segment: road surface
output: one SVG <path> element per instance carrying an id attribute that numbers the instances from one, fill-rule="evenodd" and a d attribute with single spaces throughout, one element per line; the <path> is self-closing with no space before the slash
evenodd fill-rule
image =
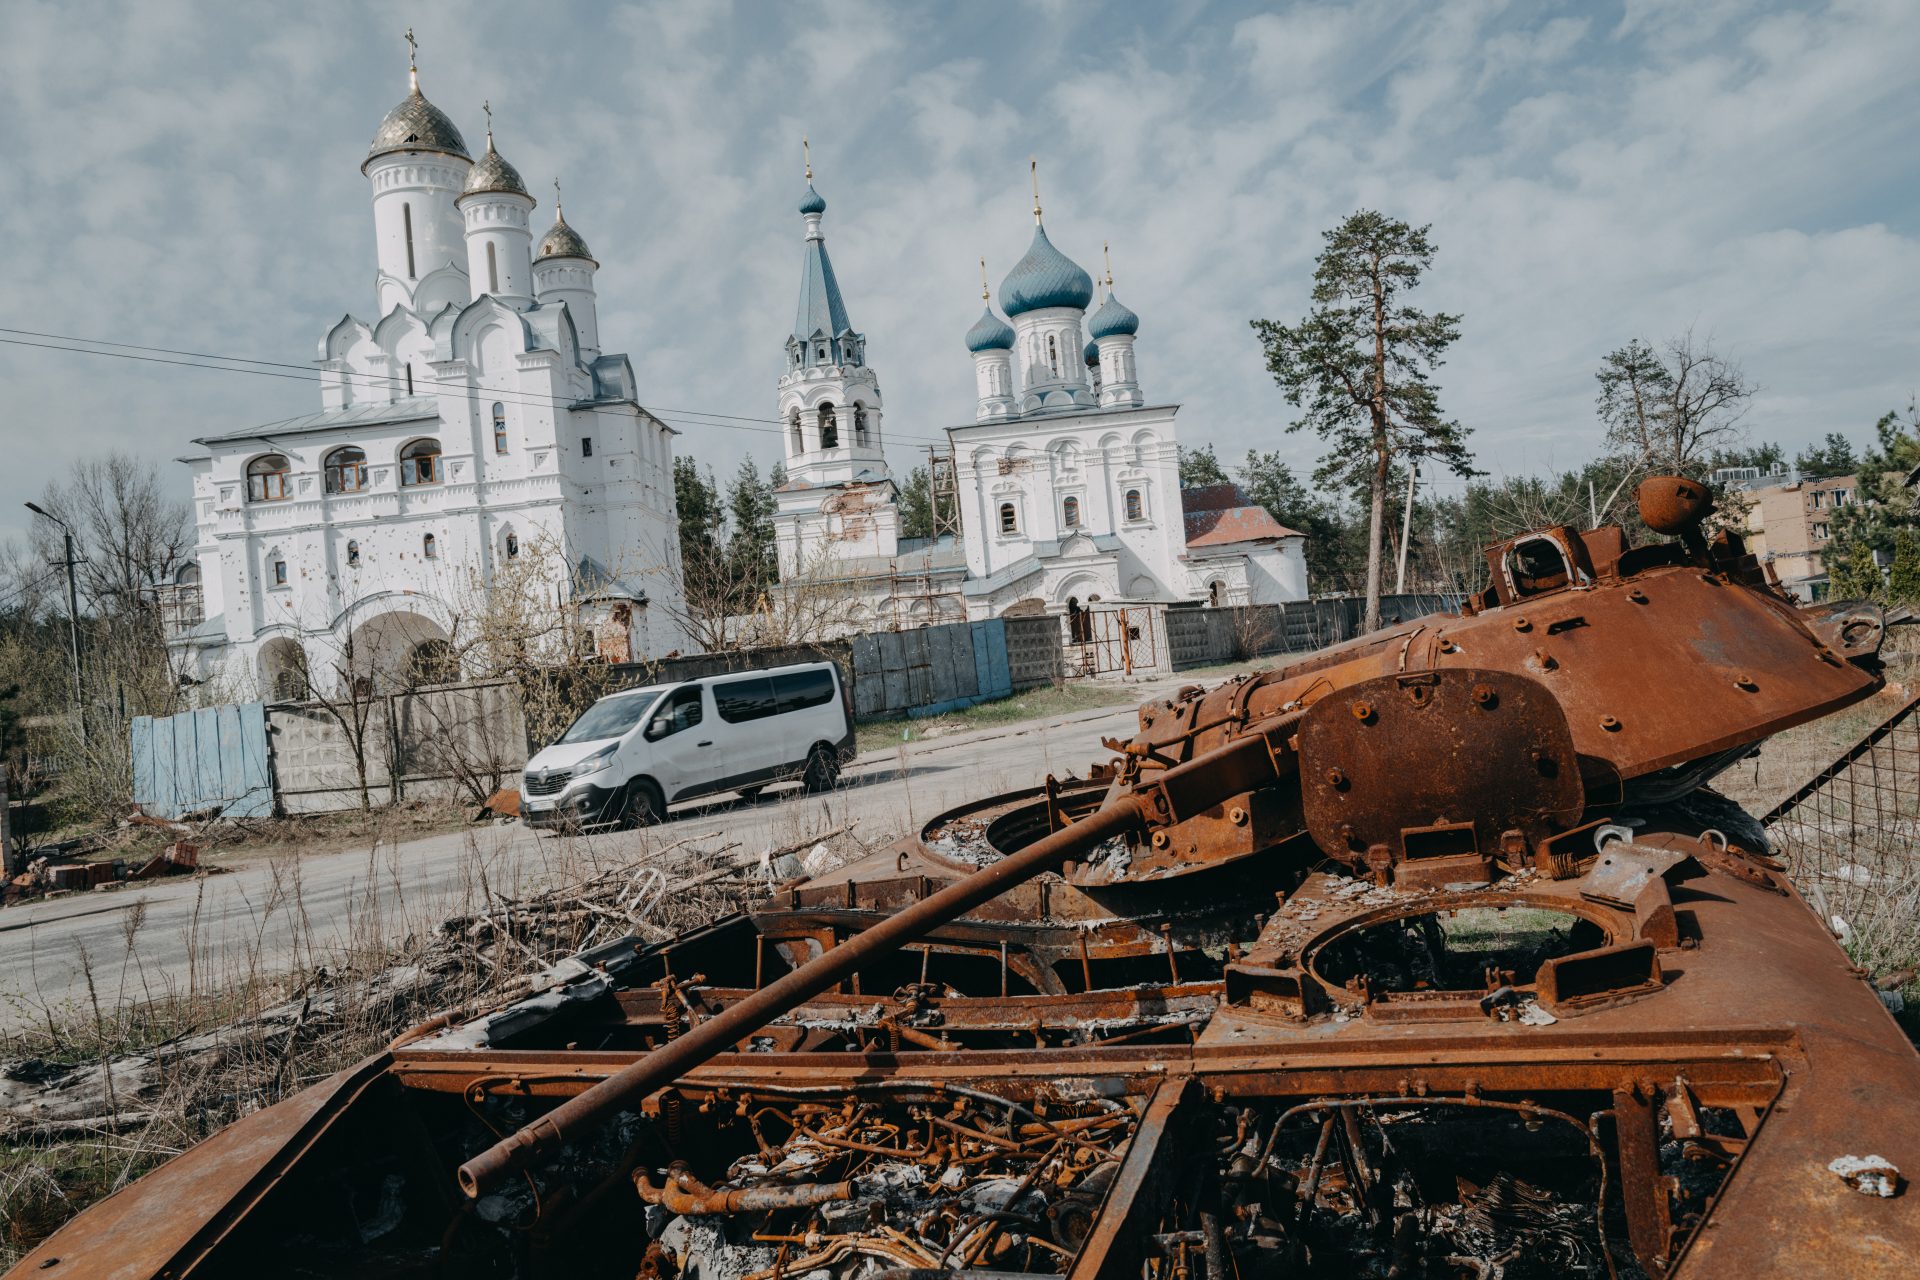
<path id="1" fill-rule="evenodd" d="M 809 797 L 794 787 L 771 788 L 750 804 L 733 799 L 675 809 L 668 824 L 640 831 L 569 838 L 540 835 L 516 824 L 496 824 L 357 851 L 259 857 L 230 872 L 82 894 L 0 911 L 0 1028 L 14 1029 L 55 1016 L 181 993 L 206 992 L 250 975 L 269 976 L 325 964 L 351 945 L 430 931 L 444 917 L 477 907 L 486 892 L 516 896 L 577 875 L 584 865 L 638 861 L 651 849 L 680 839 L 708 849 L 736 842 L 739 853 L 782 847 L 849 823 L 862 843 L 880 844 L 914 830 L 944 809 L 1002 791 L 1036 785 L 1046 773 L 1083 773 L 1090 762 L 1111 755 L 1100 747 L 1101 736 L 1132 736 L 1137 702 L 1163 696 L 1187 681 L 1176 678 L 1124 690 L 1127 705 L 938 738 L 860 757 L 846 768 L 839 790 Z"/>

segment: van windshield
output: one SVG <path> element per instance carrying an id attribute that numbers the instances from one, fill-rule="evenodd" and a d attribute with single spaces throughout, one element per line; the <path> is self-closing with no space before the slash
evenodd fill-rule
<path id="1" fill-rule="evenodd" d="M 586 710 L 555 742 L 562 744 L 574 743 L 621 737 L 634 727 L 657 700 L 659 688 L 647 688 L 602 698 Z"/>

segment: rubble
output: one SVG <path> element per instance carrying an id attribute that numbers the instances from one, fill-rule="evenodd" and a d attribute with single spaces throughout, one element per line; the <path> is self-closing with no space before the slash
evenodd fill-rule
<path id="1" fill-rule="evenodd" d="M 1861 701 L 1880 688 L 1881 613 L 1855 602 L 1796 609 L 1732 532 L 1707 537 L 1700 485 L 1664 479 L 1642 489 L 1649 522 L 1677 540 L 1631 548 L 1620 528 L 1539 530 L 1488 549 L 1489 587 L 1456 613 L 1416 619 L 1268 670 L 1141 707 L 1138 731 L 1085 773 L 959 807 L 897 843 L 844 859 L 830 843 L 726 858 L 673 886 L 727 887 L 746 905 L 664 928 L 646 917 L 667 883 L 635 866 L 449 922 L 447 944 L 530 954 L 515 996 L 425 1021 L 385 1053 L 231 1129 L 73 1222 L 21 1265 L 76 1274 L 638 1275 L 656 1280 L 852 1280 L 881 1273 L 1155 1277 L 1713 1277 L 1902 1275 L 1920 1243 L 1894 1164 L 1920 1158 L 1920 1059 L 1773 857 L 1764 829 L 1709 785 L 1769 735 Z M 1868 1195 L 1846 1196 L 1807 1167 L 1870 1126 L 1879 1152 L 1828 1166 Z M 555 964 L 553 944 L 577 928 L 580 950 Z"/>

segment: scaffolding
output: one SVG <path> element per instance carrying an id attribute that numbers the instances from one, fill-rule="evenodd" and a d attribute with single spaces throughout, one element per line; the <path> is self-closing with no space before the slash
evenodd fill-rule
<path id="1" fill-rule="evenodd" d="M 932 534 L 935 539 L 949 535 L 958 538 L 962 536 L 962 530 L 959 506 L 956 459 L 952 451 L 940 452 L 933 446 L 928 446 L 929 461 L 928 472 Z"/>

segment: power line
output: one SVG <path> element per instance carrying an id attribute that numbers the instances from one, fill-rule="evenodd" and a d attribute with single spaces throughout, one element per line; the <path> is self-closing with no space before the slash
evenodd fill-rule
<path id="1" fill-rule="evenodd" d="M 380 388 L 392 386 L 394 378 L 351 371 L 317 371 L 298 364 L 134 344 L 21 329 L 0 327 L 0 334 L 15 335 L 0 338 L 0 344 L 173 366 L 252 375 L 326 385 L 330 378 Z M 789 425 L 781 419 L 686 408 L 646 408 L 646 412 L 662 421 L 683 426 L 755 431 L 765 434 L 783 434 Z M 523 407 L 549 407 L 556 399 L 472 387 L 462 381 L 429 377 L 415 380 L 413 385 L 459 390 L 472 404 L 484 401 L 514 404 Z M 944 438 L 889 431 L 890 439 L 944 444 Z M 309 415 L 296 415 L 252 428 L 262 430 Z M 614 410 L 588 407 L 584 412 L 621 416 Z M 34 337 L 51 341 L 30 341 Z"/>

